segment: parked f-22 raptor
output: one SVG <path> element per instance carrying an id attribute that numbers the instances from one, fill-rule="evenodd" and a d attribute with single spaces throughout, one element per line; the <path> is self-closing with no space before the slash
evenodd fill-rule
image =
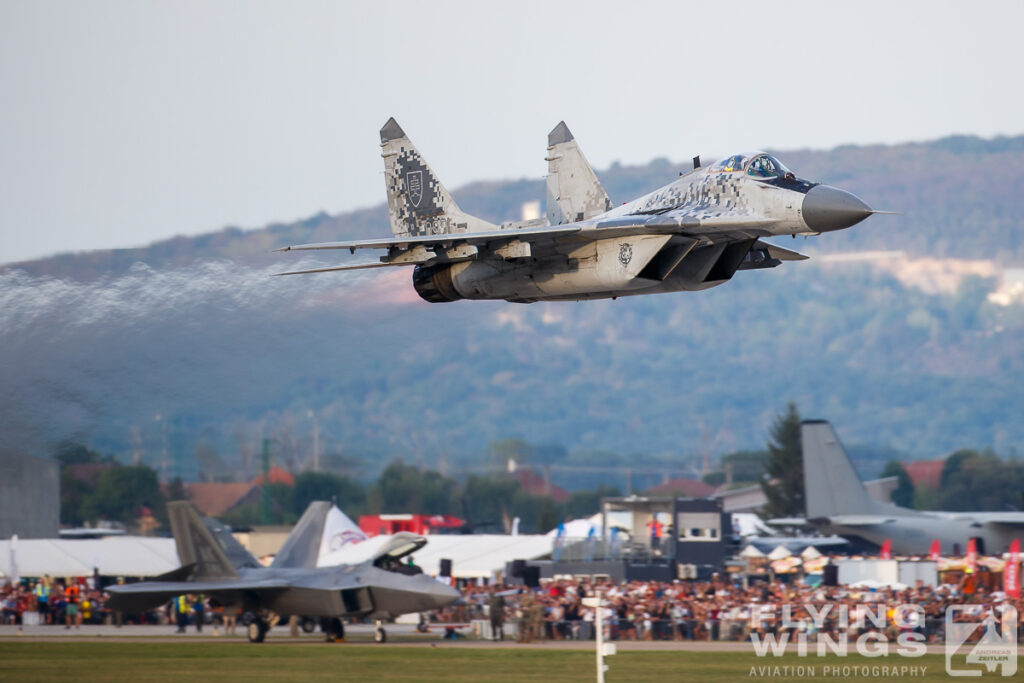
<path id="1" fill-rule="evenodd" d="M 380 130 L 392 238 L 298 245 L 281 248 L 277 251 L 385 249 L 380 261 L 288 272 L 281 275 L 395 266 L 413 266 L 413 288 L 428 302 L 448 302 L 463 299 L 503 299 L 513 302 L 598 299 L 652 293 L 702 290 L 728 282 L 736 271 L 769 268 L 808 257 L 762 240 L 781 235 L 812 235 L 850 227 L 876 212 L 847 191 L 799 178 L 775 157 L 765 153 L 735 154 L 704 168 L 695 157 L 693 170 L 655 191 L 615 208 L 563 121 L 548 136 L 547 210 L 545 218 L 497 226 L 462 211 L 393 117 Z"/>
<path id="2" fill-rule="evenodd" d="M 374 638 L 380 643 L 386 638 L 380 620 L 411 612 L 426 611 L 449 604 L 460 598 L 457 590 L 422 573 L 417 567 L 400 560 L 424 545 L 427 539 L 411 534 L 396 534 L 364 562 L 317 568 L 315 562 L 331 539 L 325 538 L 324 526 L 331 503 L 312 502 L 269 567 L 262 567 L 224 528 L 211 521 L 205 522 L 187 501 L 168 503 L 168 514 L 182 567 L 151 581 L 108 587 L 110 609 L 126 612 L 147 611 L 181 594 L 202 593 L 229 611 L 256 615 L 247 627 L 250 642 L 262 642 L 268 629 L 285 616 L 319 617 L 328 642 L 344 636 L 341 617 L 367 617 L 379 620 Z"/>
<path id="3" fill-rule="evenodd" d="M 877 546 L 890 539 L 892 552 L 900 554 L 927 554 L 934 539 L 939 540 L 942 551 L 952 554 L 955 545 L 965 549 L 969 539 L 975 538 L 979 548 L 991 553 L 1002 553 L 1013 539 L 1024 537 L 1024 512 L 957 512 L 919 511 L 873 500 L 865 490 L 831 424 L 825 421 L 811 420 L 802 423 L 801 430 L 807 523 L 840 536 L 855 537 Z M 803 523 L 800 519 L 771 520 L 774 524 Z"/>

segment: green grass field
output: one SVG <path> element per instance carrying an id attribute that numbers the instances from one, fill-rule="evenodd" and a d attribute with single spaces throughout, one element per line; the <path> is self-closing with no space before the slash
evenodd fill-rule
<path id="1" fill-rule="evenodd" d="M 595 664 L 593 652 L 546 650 L 527 648 L 426 647 L 305 644 L 267 644 L 257 647 L 244 643 L 0 642 L 0 681 L 186 681 L 207 680 L 302 681 L 307 680 L 468 681 L 594 681 Z M 941 654 L 912 659 L 890 658 L 867 659 L 859 657 L 799 658 L 795 656 L 758 658 L 751 652 L 693 652 L 631 651 L 608 657 L 608 681 L 658 681 L 693 680 L 706 683 L 761 679 L 774 681 L 899 680 L 949 681 Z M 896 665 L 927 667 L 926 675 L 873 676 L 869 667 Z M 775 675 L 775 671 L 751 673 L 751 667 L 815 667 L 816 676 Z M 825 666 L 868 667 L 853 675 L 825 672 Z"/>

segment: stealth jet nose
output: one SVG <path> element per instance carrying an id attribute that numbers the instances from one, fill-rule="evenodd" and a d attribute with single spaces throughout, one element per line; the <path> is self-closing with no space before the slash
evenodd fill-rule
<path id="1" fill-rule="evenodd" d="M 848 228 L 860 222 L 873 213 L 872 209 L 853 194 L 828 185 L 816 185 L 808 191 L 802 203 L 802 216 L 808 227 L 815 232 L 825 232 Z"/>

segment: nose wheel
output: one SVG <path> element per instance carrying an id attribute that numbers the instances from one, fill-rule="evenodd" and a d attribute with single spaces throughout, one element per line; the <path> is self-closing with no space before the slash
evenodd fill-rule
<path id="1" fill-rule="evenodd" d="M 387 634 L 385 630 L 382 625 L 382 622 L 378 620 L 376 623 L 376 627 L 374 631 L 374 641 L 377 643 L 385 643 L 387 639 Z"/>
<path id="2" fill-rule="evenodd" d="M 247 627 L 247 633 L 249 641 L 253 643 L 261 643 L 264 641 L 268 628 L 267 623 L 258 617 L 254 617 L 249 623 Z"/>

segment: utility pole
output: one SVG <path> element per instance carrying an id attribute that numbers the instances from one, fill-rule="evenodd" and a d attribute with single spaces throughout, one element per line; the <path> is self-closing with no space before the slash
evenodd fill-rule
<path id="1" fill-rule="evenodd" d="M 264 438 L 262 441 L 262 459 L 263 481 L 262 497 L 263 501 L 263 525 L 269 525 L 270 521 L 270 497 L 269 493 L 270 475 L 270 451 L 269 449 L 270 439 Z"/>
<path id="2" fill-rule="evenodd" d="M 309 410 L 308 415 L 313 423 L 313 431 L 312 433 L 313 445 L 312 471 L 319 472 L 319 435 L 318 422 L 316 414 L 313 410 Z"/>
<path id="3" fill-rule="evenodd" d="M 154 418 L 161 423 L 161 460 L 160 464 L 161 476 L 161 480 L 165 483 L 169 482 L 168 475 L 168 469 L 169 465 L 168 461 L 167 442 L 167 422 L 161 413 L 157 413 Z"/>

